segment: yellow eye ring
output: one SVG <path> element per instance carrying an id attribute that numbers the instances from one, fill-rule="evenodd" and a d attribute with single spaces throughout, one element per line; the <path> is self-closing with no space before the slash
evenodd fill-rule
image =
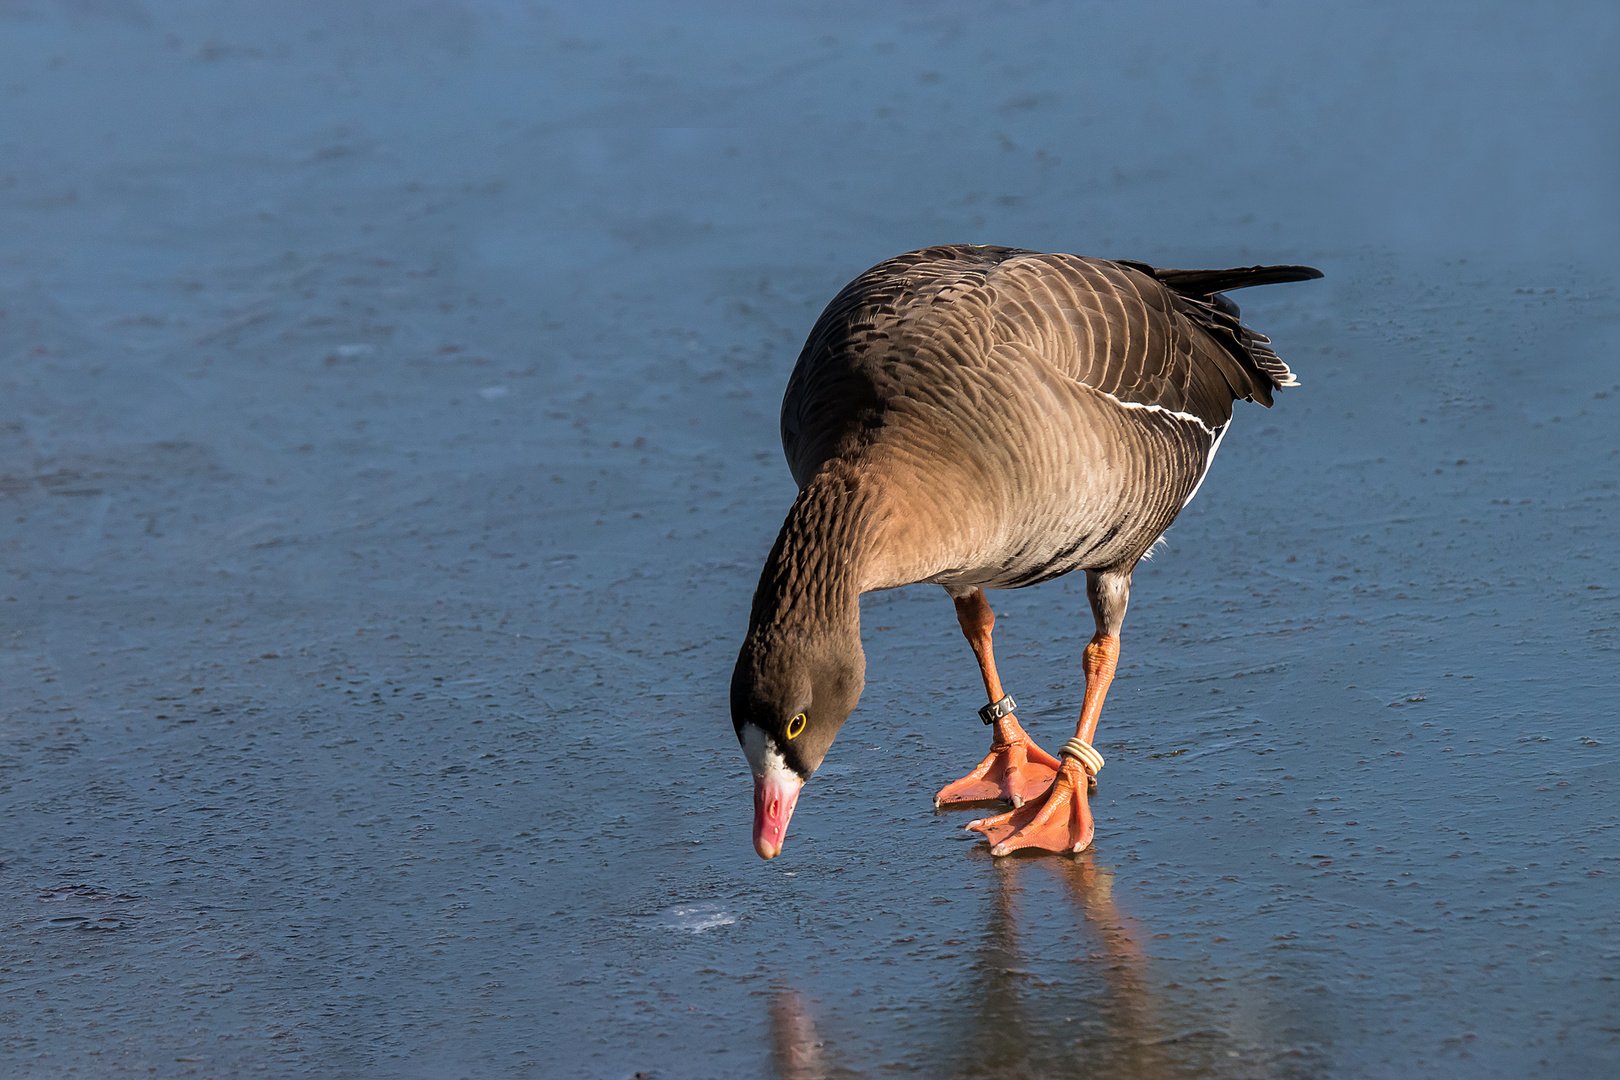
<path id="1" fill-rule="evenodd" d="M 795 739 L 803 731 L 807 721 L 806 714 L 801 712 L 793 717 L 789 722 L 786 729 L 786 735 L 789 740 Z"/>

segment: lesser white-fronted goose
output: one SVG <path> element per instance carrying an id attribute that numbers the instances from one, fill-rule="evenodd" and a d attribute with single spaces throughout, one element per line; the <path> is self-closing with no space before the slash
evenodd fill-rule
<path id="1" fill-rule="evenodd" d="M 1271 405 L 1273 388 L 1297 385 L 1265 337 L 1243 326 L 1223 290 L 1321 277 L 1309 266 L 1272 266 L 1192 271 L 1005 248 L 952 245 L 919 250 L 882 262 L 846 286 L 817 319 L 788 383 L 780 420 L 787 459 L 800 492 L 764 565 L 731 687 L 733 724 L 755 775 L 754 847 L 763 858 L 777 856 L 802 785 L 820 765 L 865 686 L 858 599 L 863 592 L 918 582 L 940 583 L 954 600 L 959 621 L 977 659 L 990 703 L 979 714 L 995 731 L 990 753 L 972 772 L 938 792 L 936 805 L 1005 798 L 1015 809 L 967 825 L 987 835 L 997 855 L 1026 847 L 1078 852 L 1094 836 L 1087 792 L 1104 760 L 1091 744 L 1116 663 L 1133 568 L 1196 492 L 1231 421 L 1235 399 Z M 1083 568 L 1097 631 L 1082 655 L 1086 691 L 1075 735 L 1056 758 L 1038 747 L 1019 725 L 996 672 L 990 640 L 994 619 L 983 589 L 1027 587 Z"/>

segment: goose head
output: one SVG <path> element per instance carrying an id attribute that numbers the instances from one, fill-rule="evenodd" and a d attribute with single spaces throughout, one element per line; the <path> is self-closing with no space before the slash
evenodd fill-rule
<path id="1" fill-rule="evenodd" d="M 781 852 L 788 824 L 804 784 L 821 765 L 833 741 L 860 698 L 864 685 L 865 660 L 857 633 L 750 636 L 741 650 L 731 683 L 731 707 L 734 730 L 748 760 L 754 780 L 754 848 L 762 858 L 771 859 Z"/>

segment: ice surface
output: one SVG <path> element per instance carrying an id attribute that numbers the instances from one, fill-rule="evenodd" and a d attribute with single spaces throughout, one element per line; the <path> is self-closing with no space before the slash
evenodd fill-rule
<path id="1" fill-rule="evenodd" d="M 1620 250 L 1620 12 L 1611 4 L 525 4 L 408 0 L 275 3 L 0 0 L 0 1072 L 7 1076 L 612 1077 L 1590 1077 L 1620 1069 L 1616 833 L 1620 375 L 1615 251 Z M 726 716 L 727 681 L 759 566 L 792 495 L 775 418 L 784 378 L 817 311 L 851 276 L 889 254 L 944 241 L 1023 245 L 1187 267 L 1306 262 L 1328 277 L 1235 297 L 1302 380 L 1269 411 L 1244 405 L 1201 493 L 1137 577 L 1119 676 L 1102 723 L 1097 845 L 1083 857 L 993 859 L 929 798 L 984 753 L 977 674 L 942 592 L 923 586 L 867 597 L 868 693 L 799 807 L 782 858 L 753 855 L 748 778 Z M 993 595 L 1003 678 L 1048 746 L 1070 732 L 1090 619 L 1079 581 Z"/>

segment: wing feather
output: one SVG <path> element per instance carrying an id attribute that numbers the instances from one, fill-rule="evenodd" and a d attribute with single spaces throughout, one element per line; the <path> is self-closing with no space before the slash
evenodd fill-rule
<path id="1" fill-rule="evenodd" d="M 895 376 L 901 367 L 915 366 L 920 379 L 937 364 L 984 366 L 994 357 L 1032 356 L 1059 373 L 1129 404 L 1196 416 L 1211 431 L 1228 423 L 1236 398 L 1272 404 L 1272 389 L 1298 383 L 1264 336 L 1240 324 L 1236 307 L 1219 290 L 1321 276 L 1309 267 L 1257 267 L 1205 271 L 1161 270 L 1144 264 L 995 247 L 950 245 L 909 252 L 873 267 L 846 286 L 825 309 L 807 339 L 783 401 L 782 434 L 795 475 L 840 451 L 838 444 L 861 438 L 863 429 L 882 425 L 883 395 L 862 366 L 881 354 L 881 366 Z"/>

